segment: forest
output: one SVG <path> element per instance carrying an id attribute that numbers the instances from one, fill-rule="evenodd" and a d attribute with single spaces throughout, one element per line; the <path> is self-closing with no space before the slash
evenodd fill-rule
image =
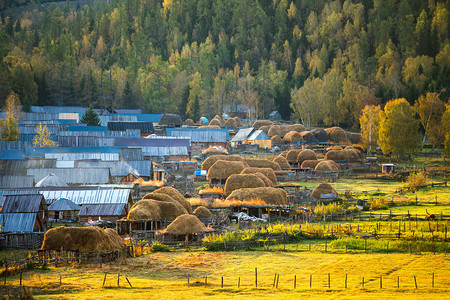
<path id="1" fill-rule="evenodd" d="M 139 108 L 152 113 L 173 112 L 196 120 L 200 117 L 233 112 L 245 108 L 249 117 L 266 118 L 275 109 L 285 118 L 315 126 L 338 126 L 358 129 L 361 112 L 366 105 L 383 105 L 391 99 L 405 98 L 411 105 L 428 92 L 436 92 L 442 100 L 450 96 L 450 41 L 449 19 L 450 1 L 396 0 L 295 0 L 97 0 L 81 6 L 77 1 L 59 1 L 19 0 L 11 1 L 0 0 L 0 106 L 4 106 L 5 100 L 12 90 L 18 95 L 26 111 L 33 105 L 75 105 L 111 108 Z M 28 8 L 15 19 L 10 13 L 15 5 Z"/>

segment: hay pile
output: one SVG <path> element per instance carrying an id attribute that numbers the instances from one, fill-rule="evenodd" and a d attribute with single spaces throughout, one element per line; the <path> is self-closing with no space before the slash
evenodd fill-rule
<path id="1" fill-rule="evenodd" d="M 234 119 L 236 123 L 236 127 L 241 127 L 242 123 L 241 125 L 241 121 L 239 117 L 235 117 L 232 119 Z"/>
<path id="2" fill-rule="evenodd" d="M 291 150 L 286 150 L 282 151 L 279 155 L 285 157 L 286 159 L 288 152 Z"/>
<path id="3" fill-rule="evenodd" d="M 297 158 L 297 162 L 300 164 L 307 160 L 317 160 L 317 156 L 315 152 L 313 150 L 309 149 L 304 149 L 298 154 Z"/>
<path id="4" fill-rule="evenodd" d="M 214 120 L 215 119 L 219 121 L 220 123 L 224 123 L 223 122 L 222 118 L 218 115 L 215 115 L 213 119 Z"/>
<path id="5" fill-rule="evenodd" d="M 216 126 L 220 128 L 222 124 L 220 120 L 216 119 L 214 119 L 209 122 L 209 126 Z"/>
<path id="6" fill-rule="evenodd" d="M 310 132 L 314 135 L 318 142 L 328 142 L 330 139 L 327 133 L 324 129 L 315 129 Z"/>
<path id="7" fill-rule="evenodd" d="M 310 131 L 304 131 L 299 134 L 302 136 L 303 141 L 305 141 L 309 143 L 317 143 L 318 141 L 314 134 Z"/>
<path id="8" fill-rule="evenodd" d="M 271 126 L 268 132 L 269 137 L 271 137 L 275 135 L 279 135 L 280 137 L 284 137 L 288 132 L 292 131 L 301 132 L 305 130 L 305 128 L 303 125 L 299 124 L 295 124 L 293 125 L 275 125 Z"/>
<path id="9" fill-rule="evenodd" d="M 233 161 L 217 160 L 209 169 L 207 173 L 207 181 L 215 180 L 219 180 L 224 181 L 230 176 L 234 174 L 239 174 L 249 165 L 242 161 Z"/>
<path id="10" fill-rule="evenodd" d="M 310 168 L 308 169 L 312 169 L 314 170 L 317 165 L 318 163 L 319 165 L 319 161 L 317 160 L 306 160 L 302 162 L 301 167 L 302 168 L 306 169 Z"/>
<path id="11" fill-rule="evenodd" d="M 331 160 L 322 160 L 324 161 L 320 161 L 316 166 L 314 170 L 319 171 L 340 171 L 341 169 L 338 164 Z"/>
<path id="12" fill-rule="evenodd" d="M 197 234 L 203 232 L 211 231 L 211 229 L 207 228 L 199 219 L 196 215 L 189 215 L 185 214 L 177 217 L 163 232 L 165 234 L 180 235 L 193 234 Z"/>
<path id="13" fill-rule="evenodd" d="M 238 189 L 247 188 L 266 187 L 266 186 L 265 182 L 256 175 L 254 174 L 232 174 L 234 175 L 230 175 L 226 181 L 225 185 L 224 194 L 227 195 Z"/>
<path id="14" fill-rule="evenodd" d="M 271 137 L 272 145 L 280 145 L 284 143 L 283 139 L 278 135 L 275 135 Z"/>
<path id="15" fill-rule="evenodd" d="M 152 193 L 145 195 L 141 201 L 146 200 L 154 200 L 158 202 L 157 204 L 160 210 L 160 218 L 163 219 L 165 218 L 171 220 L 175 219 L 179 215 L 188 213 L 186 209 L 177 201 L 168 195 L 164 194 L 156 193 Z M 135 205 L 139 203 L 139 200 Z"/>
<path id="16" fill-rule="evenodd" d="M 346 132 L 341 128 L 336 126 L 334 127 L 333 127 L 326 129 L 325 130 L 329 137 L 332 142 L 339 143 L 347 143 L 349 142 Z"/>
<path id="17" fill-rule="evenodd" d="M 326 194 L 333 193 L 337 196 L 338 195 L 336 191 L 330 184 L 326 183 L 321 183 L 312 191 L 311 196 L 315 198 L 321 198 L 321 194 Z"/>
<path id="18" fill-rule="evenodd" d="M 258 172 L 254 173 L 250 173 L 254 175 L 255 175 L 259 178 L 264 182 L 266 187 L 273 187 L 274 185 L 274 184 L 267 176 L 262 173 Z"/>
<path id="19" fill-rule="evenodd" d="M 300 133 L 296 131 L 291 131 L 287 133 L 286 133 L 283 138 L 283 141 L 287 143 L 299 142 L 303 141 L 303 139 Z"/>
<path id="20" fill-rule="evenodd" d="M 245 168 L 241 173 L 242 174 L 248 174 L 261 173 L 266 176 L 265 177 L 269 179 L 272 185 L 276 185 L 277 183 L 277 179 L 274 170 L 270 168 L 265 168 L 247 167 L 249 168 Z"/>
<path id="21" fill-rule="evenodd" d="M 270 128 L 270 126 L 262 126 L 258 129 L 261 130 L 267 134 L 268 134 L 268 132 Z"/>
<path id="22" fill-rule="evenodd" d="M 191 119 L 189 118 L 185 120 L 184 125 L 193 126 L 195 125 L 194 121 Z"/>
<path id="23" fill-rule="evenodd" d="M 209 219 L 213 217 L 213 216 L 209 209 L 203 206 L 199 206 L 194 210 L 193 215 L 197 216 L 200 219 Z"/>
<path id="24" fill-rule="evenodd" d="M 357 133 L 346 132 L 347 135 L 347 139 L 353 144 L 360 144 L 362 140 L 362 138 L 361 134 Z"/>
<path id="25" fill-rule="evenodd" d="M 343 155 L 342 150 L 330 150 L 326 153 L 325 158 L 327 160 L 331 160 L 336 161 L 345 160 L 345 156 L 344 158 Z"/>
<path id="26" fill-rule="evenodd" d="M 326 150 L 327 152 L 331 150 L 342 150 L 344 149 L 340 146 L 333 146 L 326 148 Z"/>
<path id="27" fill-rule="evenodd" d="M 157 220 L 162 219 L 161 215 L 161 211 L 160 204 L 161 202 L 154 200 L 143 199 L 134 204 L 131 208 L 128 214 L 127 219 L 132 220 Z"/>
<path id="28" fill-rule="evenodd" d="M 286 159 L 286 158 L 280 155 L 274 159 L 274 162 L 278 164 L 281 168 L 283 170 L 290 169 L 290 167 L 291 167 L 289 163 Z"/>
<path id="29" fill-rule="evenodd" d="M 297 158 L 300 153 L 303 150 L 296 149 L 292 149 L 294 150 L 289 150 L 287 153 L 286 158 L 288 162 L 297 162 Z"/>
<path id="30" fill-rule="evenodd" d="M 257 130 L 261 128 L 259 127 L 266 126 L 272 126 L 273 124 L 273 122 L 269 120 L 258 120 L 254 122 L 252 126 L 254 128 Z"/>
<path id="31" fill-rule="evenodd" d="M 212 129 L 220 129 L 221 127 L 217 125 L 201 125 L 203 126 L 199 126 L 199 128 Z"/>
<path id="32" fill-rule="evenodd" d="M 68 250 L 83 252 L 87 253 L 94 252 L 119 251 L 125 246 L 122 239 L 114 229 L 104 229 L 95 226 L 87 227 L 62 227 L 53 228 L 45 232 L 43 244 L 41 248 L 43 250 Z"/>
<path id="33" fill-rule="evenodd" d="M 192 208 L 190 204 L 183 196 L 178 190 L 172 187 L 163 187 L 154 191 L 153 193 L 158 193 L 165 194 L 171 197 L 184 207 L 186 209 L 187 213 L 190 213 L 192 210 Z"/>
<path id="34" fill-rule="evenodd" d="M 345 149 L 341 150 L 331 150 L 326 153 L 325 158 L 326 160 L 341 161 L 358 161 L 360 160 L 358 152 L 354 149 Z"/>
<path id="35" fill-rule="evenodd" d="M 279 171 L 281 170 L 280 166 L 276 163 L 268 160 L 266 159 L 246 159 L 245 162 L 247 163 L 249 167 L 262 168 L 270 168 L 274 170 L 275 171 Z"/>
<path id="36" fill-rule="evenodd" d="M 215 155 L 209 157 L 205 160 L 204 161 L 201 166 L 201 170 L 209 170 L 209 169 L 215 162 L 219 160 L 234 161 L 242 161 L 246 160 L 238 155 Z"/>
<path id="37" fill-rule="evenodd" d="M 217 147 L 211 146 L 207 149 L 202 151 L 202 154 L 211 155 L 228 155 L 228 151 L 226 149 L 222 148 L 223 149 L 218 149 Z"/>
<path id="38" fill-rule="evenodd" d="M 230 118 L 226 120 L 224 124 L 225 127 L 237 127 L 237 124 L 235 119 L 234 118 Z"/>
<path id="39" fill-rule="evenodd" d="M 287 193 L 283 189 L 270 187 L 260 187 L 258 188 L 248 188 L 236 190 L 231 193 L 225 200 L 231 200 L 250 201 L 258 198 L 270 205 L 287 205 Z"/>

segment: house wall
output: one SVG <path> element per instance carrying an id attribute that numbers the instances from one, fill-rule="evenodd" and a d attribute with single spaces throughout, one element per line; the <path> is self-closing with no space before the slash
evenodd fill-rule
<path id="1" fill-rule="evenodd" d="M 79 216 L 79 222 L 86 222 L 90 220 L 94 221 L 99 220 L 99 217 L 103 220 L 108 221 L 115 222 L 119 219 L 120 219 L 126 215 L 120 215 L 122 216 Z"/>
<path id="2" fill-rule="evenodd" d="M 272 141 L 270 140 L 255 140 L 251 141 L 247 141 L 249 145 L 250 144 L 258 144 L 260 148 L 264 148 L 265 147 L 270 149 L 272 146 Z"/>

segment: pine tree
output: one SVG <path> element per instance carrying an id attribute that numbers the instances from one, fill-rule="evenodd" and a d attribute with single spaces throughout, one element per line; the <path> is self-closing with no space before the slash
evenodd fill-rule
<path id="1" fill-rule="evenodd" d="M 80 122 L 87 125 L 88 126 L 101 126 L 99 117 L 97 113 L 92 109 L 92 106 L 89 107 L 89 108 L 84 114 L 80 120 Z"/>

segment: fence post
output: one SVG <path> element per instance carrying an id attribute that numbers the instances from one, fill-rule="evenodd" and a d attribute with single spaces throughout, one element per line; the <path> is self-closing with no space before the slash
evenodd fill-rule
<path id="1" fill-rule="evenodd" d="M 221 278 L 221 288 L 223 288 L 223 275 Z"/>
<path id="2" fill-rule="evenodd" d="M 414 276 L 415 286 L 416 290 L 418 287 L 417 286 L 417 282 L 415 274 Z"/>
<path id="3" fill-rule="evenodd" d="M 277 273 L 274 274 L 273 289 L 275 287 L 276 281 Z"/>
<path id="4" fill-rule="evenodd" d="M 345 279 L 345 288 L 347 288 L 347 275 L 348 275 L 346 272 Z"/>
<path id="5" fill-rule="evenodd" d="M 240 276 L 238 279 L 238 289 L 240 286 Z"/>
<path id="6" fill-rule="evenodd" d="M 190 276 L 188 273 L 187 278 L 187 282 L 189 288 L 190 285 Z"/>
<path id="7" fill-rule="evenodd" d="M 207 285 L 207 276 L 205 276 L 205 288 Z"/>
<path id="8" fill-rule="evenodd" d="M 128 278 L 126 277 L 125 276 L 126 280 L 132 289 L 132 286 Z"/>
<path id="9" fill-rule="evenodd" d="M 380 289 L 382 289 L 382 276 L 380 276 Z"/>
<path id="10" fill-rule="evenodd" d="M 328 288 L 330 288 L 330 273 L 328 273 Z"/>
<path id="11" fill-rule="evenodd" d="M 255 267 L 255 287 L 257 288 L 258 287 L 257 274 L 257 267 Z"/>
<path id="12" fill-rule="evenodd" d="M 397 276 L 397 288 L 399 288 L 399 276 Z"/>
<path id="13" fill-rule="evenodd" d="M 120 284 L 120 273 L 118 273 L 117 281 L 117 285 L 119 288 Z"/>
<path id="14" fill-rule="evenodd" d="M 276 287 L 277 288 L 278 288 L 279 276 L 279 274 L 277 274 Z"/>
<path id="15" fill-rule="evenodd" d="M 325 252 L 327 252 L 327 240 L 325 240 Z"/>
<path id="16" fill-rule="evenodd" d="M 105 284 L 107 273 L 106 271 L 104 277 L 104 278 L 102 286 L 106 285 Z"/>
<path id="17" fill-rule="evenodd" d="M 296 289 L 296 275 L 294 275 L 294 289 Z M 433 282 L 434 282 L 434 281 L 433 280 Z M 433 283 L 433 285 L 434 285 L 434 284 Z"/>
<path id="18" fill-rule="evenodd" d="M 310 274 L 310 289 L 312 286 L 312 274 Z"/>
<path id="19" fill-rule="evenodd" d="M 434 273 L 432 273 L 432 288 L 434 288 Z"/>
<path id="20" fill-rule="evenodd" d="M 22 288 L 22 275 L 23 275 L 21 271 L 20 273 L 20 285 Z"/>
<path id="21" fill-rule="evenodd" d="M 362 288 L 364 288 L 364 277 L 362 277 Z"/>

